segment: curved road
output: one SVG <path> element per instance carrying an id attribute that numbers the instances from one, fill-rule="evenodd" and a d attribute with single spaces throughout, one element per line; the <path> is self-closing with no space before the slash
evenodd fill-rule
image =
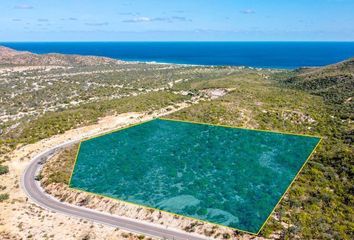
<path id="1" fill-rule="evenodd" d="M 80 140 L 75 140 L 64 143 L 39 154 L 33 158 L 23 173 L 21 181 L 21 186 L 29 198 L 33 200 L 35 203 L 44 208 L 68 215 L 83 219 L 91 220 L 103 224 L 120 228 L 128 231 L 146 235 L 148 236 L 166 239 L 187 240 L 185 239 L 196 240 L 205 240 L 206 238 L 200 235 L 184 232 L 176 229 L 171 229 L 155 224 L 146 223 L 141 221 L 100 212 L 85 208 L 76 206 L 66 203 L 61 202 L 47 194 L 43 190 L 40 186 L 39 182 L 35 180 L 35 178 L 43 163 L 53 154 L 58 150 L 78 142 Z"/>

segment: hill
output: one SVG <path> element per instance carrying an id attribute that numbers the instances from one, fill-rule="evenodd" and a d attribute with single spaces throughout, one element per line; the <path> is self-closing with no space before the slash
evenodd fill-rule
<path id="1" fill-rule="evenodd" d="M 263 229 L 260 235 L 274 239 L 353 239 L 353 185 L 353 150 L 352 146 L 354 135 L 352 120 L 353 116 L 353 106 L 352 99 L 354 87 L 353 81 L 354 71 L 353 58 L 343 62 L 319 68 L 303 68 L 292 71 L 277 72 L 269 77 L 270 81 L 263 79 L 256 81 L 251 81 L 245 78 L 238 82 L 233 78 L 212 83 L 219 87 L 223 84 L 229 84 L 236 89 L 222 98 L 216 100 L 195 105 L 174 113 L 172 117 L 189 121 L 210 122 L 218 124 L 300 133 L 321 136 L 322 141 L 314 156 L 310 159 Z M 208 83 L 197 82 L 194 86 L 204 86 Z"/>
<path id="2" fill-rule="evenodd" d="M 123 63 L 123 61 L 116 60 L 104 57 L 88 56 L 73 55 L 55 54 L 36 54 L 25 51 L 17 51 L 13 49 L 2 46 L 0 46 L 0 66 L 18 65 L 21 66 L 25 65 L 38 66 L 46 65 L 67 66 L 84 66 L 107 65 L 114 65 Z"/>
<path id="3" fill-rule="evenodd" d="M 335 64 L 324 67 L 316 68 L 302 68 L 294 71 L 292 76 L 281 81 L 284 84 L 289 87 L 303 90 L 312 94 L 322 96 L 326 102 L 335 104 L 339 107 L 343 118 L 349 118 L 353 119 L 352 109 L 354 108 L 353 100 L 354 90 L 354 58 Z"/>

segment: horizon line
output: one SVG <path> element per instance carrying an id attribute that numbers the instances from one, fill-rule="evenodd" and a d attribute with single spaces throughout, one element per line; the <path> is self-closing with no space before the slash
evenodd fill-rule
<path id="1" fill-rule="evenodd" d="M 170 40 L 160 40 L 154 41 L 146 40 L 148 41 L 138 40 L 130 40 L 132 41 L 124 40 L 125 41 L 119 40 L 101 40 L 97 41 L 93 40 L 66 40 L 62 41 L 57 41 L 0 41 L 0 44 L 7 43 L 187 43 L 191 42 L 208 43 L 213 43 L 217 42 L 222 43 L 354 43 L 354 40 L 271 40 L 260 41 L 256 40 L 244 40 L 240 41 L 234 40 L 229 41 L 219 40 L 197 40 L 199 41 L 193 40 L 178 40 L 174 41 Z"/>

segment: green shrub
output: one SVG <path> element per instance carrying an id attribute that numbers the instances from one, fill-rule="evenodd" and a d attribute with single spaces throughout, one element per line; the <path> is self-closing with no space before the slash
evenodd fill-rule
<path id="1" fill-rule="evenodd" d="M 8 166 L 4 166 L 0 165 L 0 175 L 1 175 L 5 174 L 9 172 Z"/>
<path id="2" fill-rule="evenodd" d="M 5 193 L 7 194 L 0 194 L 0 202 L 2 202 L 8 199 L 9 199 L 9 194 Z"/>

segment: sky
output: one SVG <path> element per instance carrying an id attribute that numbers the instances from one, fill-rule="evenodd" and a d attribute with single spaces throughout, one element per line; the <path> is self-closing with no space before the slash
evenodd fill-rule
<path id="1" fill-rule="evenodd" d="M 13 0 L 9 1 L 0 0 L 0 42 L 19 41 L 354 41 L 354 0 L 98 0 L 27 0 L 21 1 Z"/>

